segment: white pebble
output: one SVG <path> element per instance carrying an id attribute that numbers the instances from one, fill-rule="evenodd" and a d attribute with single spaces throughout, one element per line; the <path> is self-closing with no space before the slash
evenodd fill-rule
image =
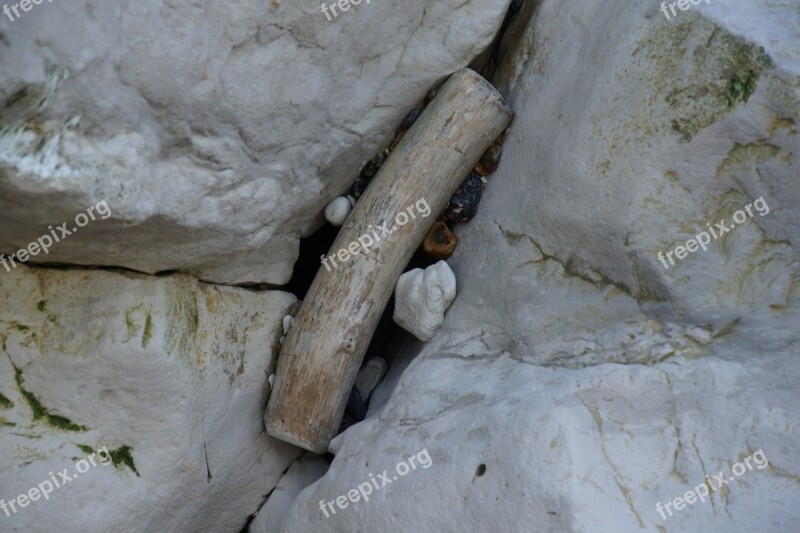
<path id="1" fill-rule="evenodd" d="M 340 196 L 330 202 L 325 209 L 325 218 L 334 226 L 338 227 L 342 226 L 345 221 L 352 210 L 353 206 L 350 200 L 346 197 Z"/>
<path id="2" fill-rule="evenodd" d="M 283 332 L 285 336 L 288 332 L 290 326 L 291 326 L 293 319 L 292 315 L 286 315 L 283 319 Z"/>

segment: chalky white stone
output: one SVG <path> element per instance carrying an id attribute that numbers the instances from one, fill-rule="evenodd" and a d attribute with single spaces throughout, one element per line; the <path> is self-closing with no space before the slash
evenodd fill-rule
<path id="1" fill-rule="evenodd" d="M 0 531 L 152 531 L 189 532 L 206 531 L 238 533 L 300 451 L 264 434 L 261 418 L 268 391 L 266 375 L 275 365 L 273 348 L 280 333 L 280 321 L 297 298 L 281 291 L 256 292 L 238 288 L 204 284 L 186 275 L 155 277 L 99 271 L 36 269 L 21 266 L 11 272 L 0 271 L 0 498 L 9 501 L 49 478 L 48 471 L 76 473 L 76 459 L 85 459 L 91 449 L 128 450 L 132 462 L 91 468 L 63 487 L 8 517 L 0 510 Z M 33 411 L 32 397 L 53 415 L 67 419 L 72 426 Z"/>
<path id="2" fill-rule="evenodd" d="M 178 270 L 211 282 L 287 284 L 298 256 L 300 235 L 309 235 L 318 227 L 325 204 L 351 186 L 364 164 L 389 142 L 401 121 L 434 84 L 466 65 L 492 41 L 504 17 L 509 0 L 411 0 L 398 4 L 377 1 L 329 22 L 318 8 L 287 1 L 240 0 L 233 5 L 154 0 L 124 0 L 94 4 L 46 3 L 19 21 L 2 25 L 0 69 L 0 251 L 19 250 L 50 225 L 60 224 L 105 198 L 114 216 L 90 225 L 51 249 L 46 261 L 126 267 L 148 273 Z"/>
<path id="3" fill-rule="evenodd" d="M 423 346 L 399 346 L 388 375 L 372 396 L 369 417 L 331 442 L 336 457 L 328 473 L 296 499 L 283 533 L 377 530 L 401 516 L 403 531 L 537 530 L 567 532 L 706 531 L 794 531 L 800 521 L 800 415 L 800 357 L 800 190 L 797 179 L 800 157 L 800 12 L 795 4 L 764 1 L 701 3 L 667 22 L 657 2 L 544 0 L 526 3 L 512 26 L 518 41 L 506 43 L 495 81 L 517 113 L 499 169 L 492 177 L 476 218 L 457 228 L 460 245 L 448 262 L 458 274 L 459 293 L 441 329 Z M 430 451 L 432 467 L 411 472 L 379 491 L 379 499 L 353 504 L 330 519 L 320 518 L 319 502 L 363 481 L 366 463 L 373 472 L 388 470 L 423 447 Z M 666 271 L 655 256 L 763 195 L 772 209 Z M 771 466 L 751 469 L 703 502 L 697 501 L 664 520 L 655 505 L 672 501 L 722 470 L 730 478 L 733 465 L 761 448 Z M 745 84 L 750 68 L 758 79 Z"/>
<path id="4" fill-rule="evenodd" d="M 446 261 L 440 261 L 425 269 L 415 269 L 401 275 L 396 285 L 395 294 L 395 306 L 393 319 L 397 324 L 423 341 L 429 341 L 444 322 L 445 311 L 449 308 L 456 296 L 456 278 Z"/>
<path id="5" fill-rule="evenodd" d="M 331 201 L 325 208 L 325 217 L 333 226 L 340 227 L 348 217 L 353 208 L 352 204 L 348 198 L 343 196 L 340 196 Z"/>

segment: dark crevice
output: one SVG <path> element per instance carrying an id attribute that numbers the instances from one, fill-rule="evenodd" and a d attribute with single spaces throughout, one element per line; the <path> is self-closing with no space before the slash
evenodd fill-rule
<path id="1" fill-rule="evenodd" d="M 291 279 L 282 289 L 295 295 L 299 300 L 304 300 L 309 289 L 317 273 L 322 266 L 321 261 L 321 255 L 327 255 L 340 229 L 327 223 L 314 234 L 300 241 L 299 256 L 294 266 Z"/>

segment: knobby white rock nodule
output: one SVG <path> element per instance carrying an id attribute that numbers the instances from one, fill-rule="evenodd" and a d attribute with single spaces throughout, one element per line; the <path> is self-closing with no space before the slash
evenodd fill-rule
<path id="1" fill-rule="evenodd" d="M 456 296 L 456 278 L 446 261 L 440 261 L 425 269 L 415 269 L 401 275 L 397 282 L 395 290 L 395 306 L 393 318 L 397 324 L 423 341 L 429 341 L 444 322 L 445 311 L 449 308 Z"/>

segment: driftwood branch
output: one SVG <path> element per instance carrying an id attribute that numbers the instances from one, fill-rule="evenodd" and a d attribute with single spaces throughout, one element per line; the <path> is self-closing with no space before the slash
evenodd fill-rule
<path id="1" fill-rule="evenodd" d="M 318 453 L 325 453 L 341 422 L 349 394 L 370 341 L 400 275 L 443 208 L 484 152 L 511 121 L 512 113 L 498 92 L 487 82 L 471 70 L 465 69 L 456 73 L 443 85 L 438 94 L 392 152 L 345 222 L 323 266 L 319 271 L 288 333 L 280 354 L 273 388 L 265 417 L 266 428 L 270 435 Z"/>

